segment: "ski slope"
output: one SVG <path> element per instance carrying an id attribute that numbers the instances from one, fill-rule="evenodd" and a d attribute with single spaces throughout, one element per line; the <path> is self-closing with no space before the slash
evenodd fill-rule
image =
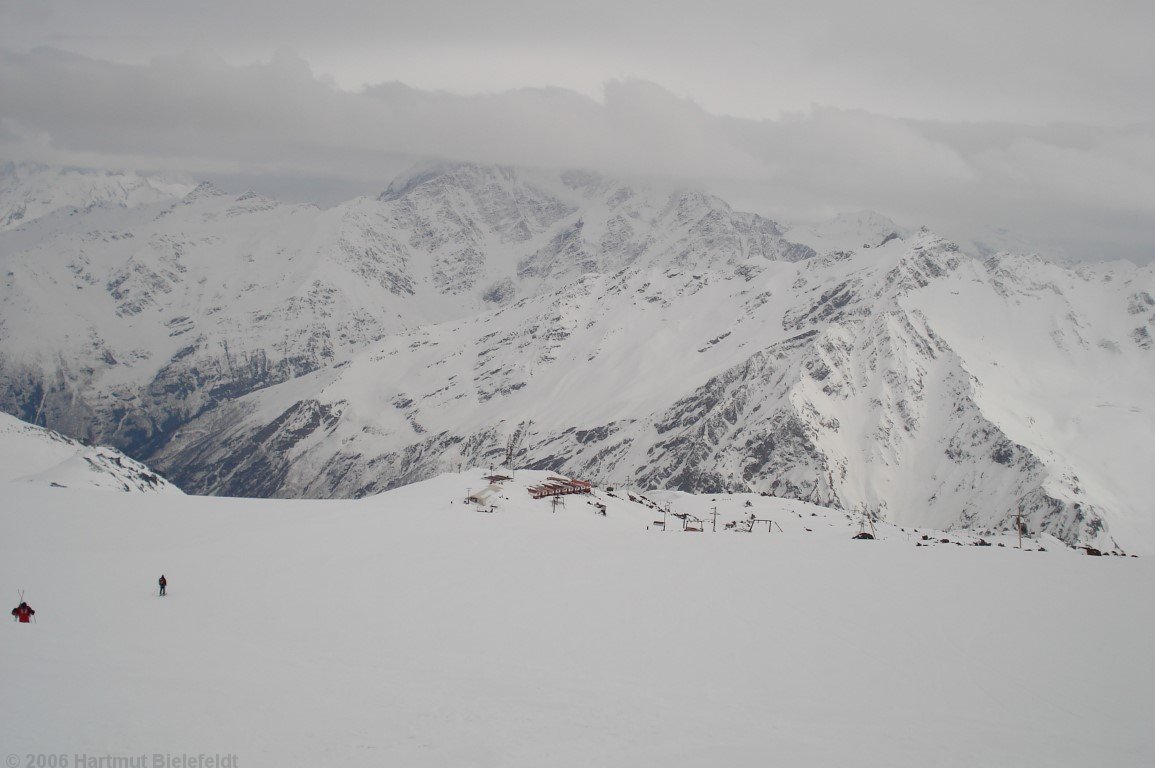
<path id="1" fill-rule="evenodd" d="M 439 477 L 358 501 L 294 501 L 113 494 L 8 482 L 0 512 L 0 589 L 15 606 L 19 588 L 37 611 L 36 625 L 4 623 L 0 672 L 4 694 L 0 747 L 12 755 L 236 754 L 239 766 L 662 766 L 1147 766 L 1155 764 L 1155 670 L 1149 658 L 1155 611 L 1150 595 L 1155 559 L 1083 556 L 1050 540 L 1016 550 L 1005 536 L 989 547 L 954 545 L 975 540 L 879 525 L 877 541 L 853 541 L 859 523 L 834 510 L 754 495 L 652 494 L 651 502 L 707 520 L 705 533 L 684 533 L 671 513 L 666 533 L 653 525 L 662 512 L 600 489 L 593 500 L 571 495 L 558 510 L 524 491 L 545 472 L 518 472 L 487 514 L 462 500 L 485 485 L 481 470 Z M 772 533 L 724 531 L 726 524 L 752 515 L 777 521 Z M 167 575 L 170 595 L 158 599 L 155 579 Z M 712 508 L 719 508 L 718 533 L 710 532 Z M 604 518 L 589 501 L 607 505 Z"/>

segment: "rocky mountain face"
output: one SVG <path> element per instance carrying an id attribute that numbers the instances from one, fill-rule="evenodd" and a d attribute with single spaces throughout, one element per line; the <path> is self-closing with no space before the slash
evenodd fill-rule
<path id="1" fill-rule="evenodd" d="M 698 192 L 631 186 L 585 173 L 550 175 L 471 165 L 429 167 L 397 180 L 378 199 L 361 199 L 327 210 L 223 193 L 203 185 L 178 200 L 33 222 L 0 235 L 5 286 L 0 311 L 0 407 L 22 418 L 116 445 L 157 466 L 188 491 L 231 495 L 341 497 L 366 495 L 465 465 L 500 464 L 512 435 L 518 466 L 555 470 L 606 482 L 703 492 L 754 491 L 811 501 L 908 525 L 1006 529 L 1019 513 L 1027 527 L 1074 542 L 1155 543 L 1155 519 L 1148 502 L 1155 490 L 1141 459 L 1154 443 L 1155 274 L 1126 263 L 1068 268 L 1023 256 L 970 257 L 929 232 L 907 233 L 875 215 L 842 216 L 828 227 L 789 229 Z"/>

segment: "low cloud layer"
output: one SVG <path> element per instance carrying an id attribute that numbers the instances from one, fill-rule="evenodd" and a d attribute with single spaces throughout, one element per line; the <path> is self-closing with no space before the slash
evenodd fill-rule
<path id="1" fill-rule="evenodd" d="M 158 54 L 200 48 L 217 51 L 232 63 L 267 59 L 277 47 L 289 46 L 346 89 L 394 79 L 419 88 L 471 93 L 548 85 L 561 86 L 599 99 L 603 82 L 629 75 L 651 80 L 720 114 L 772 119 L 819 104 L 919 119 L 1002 120 L 1035 124 L 1062 121 L 1120 124 L 1155 120 L 1155 4 L 1147 0 L 839 0 L 711 0 L 584 0 L 579 4 L 529 0 L 425 0 L 419 3 L 385 3 L 367 0 L 213 0 L 0 0 L 0 48 L 22 51 L 49 46 L 103 60 L 142 65 Z"/>
<path id="2" fill-rule="evenodd" d="M 340 89 L 292 53 L 280 52 L 266 63 L 234 67 L 215 57 L 193 54 L 161 57 L 142 65 L 114 64 L 43 47 L 27 52 L 0 52 L 0 158 L 151 171 L 182 171 L 201 178 L 222 175 L 327 181 L 328 185 L 381 188 L 409 158 L 431 156 L 547 168 L 584 168 L 624 177 L 657 177 L 711 188 L 741 207 L 788 219 L 816 219 L 844 210 L 872 208 L 908 225 L 926 225 L 959 239 L 990 240 L 1003 230 L 1048 252 L 1079 258 L 1128 257 L 1141 262 L 1155 259 L 1155 124 L 1121 127 L 935 122 L 898 119 L 857 110 L 815 108 L 769 121 L 719 116 L 650 82 L 611 80 L 597 99 L 566 89 L 522 89 L 486 95 L 463 96 L 387 83 L 352 92 Z"/>

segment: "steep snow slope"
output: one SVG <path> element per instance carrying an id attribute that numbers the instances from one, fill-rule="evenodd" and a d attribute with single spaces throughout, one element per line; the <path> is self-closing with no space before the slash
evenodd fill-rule
<path id="1" fill-rule="evenodd" d="M 66 216 L 76 216 L 98 207 L 129 208 L 179 198 L 191 190 L 193 186 L 130 173 L 114 173 L 56 168 L 32 164 L 9 163 L 0 164 L 0 231 L 19 227 L 41 217 L 56 213 Z"/>
<path id="2" fill-rule="evenodd" d="M 1110 530 L 1118 540 L 1155 542 L 1155 476 L 1148 469 L 1155 441 L 1155 356 L 1150 339 L 1155 330 L 1155 279 L 1151 267 L 1139 268 L 1126 262 L 1087 265 L 1071 270 L 1042 260 L 1002 254 L 982 262 L 968 261 L 947 279 L 935 282 L 911 297 L 911 305 L 957 353 L 974 383 L 974 399 L 981 410 L 1023 452 L 1029 452 L 1048 470 L 1042 491 L 1056 501 L 1094 516 L 1107 509 Z"/>
<path id="3" fill-rule="evenodd" d="M 92 488 L 134 492 L 180 494 L 180 490 L 145 466 L 110 448 L 85 446 L 50 430 L 22 422 L 6 414 L 0 415 L 0 483 L 23 483 L 64 488 Z"/>
<path id="4" fill-rule="evenodd" d="M 780 520 L 782 532 L 722 533 L 693 533 L 646 531 L 652 510 L 634 514 L 620 495 L 604 518 L 574 496 L 558 512 L 513 486 L 493 515 L 462 504 L 465 489 L 479 487 L 481 471 L 435 479 L 362 501 L 282 501 L 140 496 L 23 488 L 0 511 L 0 579 L 14 604 L 19 587 L 37 611 L 36 625 L 1 624 L 0 678 L 14 703 L 0 720 L 0 741 L 10 753 L 103 756 L 233 753 L 239 766 L 663 766 L 976 766 L 1148 766 L 1155 758 L 1148 727 L 1155 714 L 1155 679 L 1148 659 L 1155 609 L 1147 594 L 1153 560 L 983 547 L 925 546 L 888 527 L 879 541 L 850 541 L 851 527 L 799 502 L 752 497 L 758 516 Z M 673 494 L 673 508 L 717 504 L 724 514 L 748 509 L 740 498 L 692 499 Z M 164 572 L 170 595 L 158 599 L 154 582 Z"/>

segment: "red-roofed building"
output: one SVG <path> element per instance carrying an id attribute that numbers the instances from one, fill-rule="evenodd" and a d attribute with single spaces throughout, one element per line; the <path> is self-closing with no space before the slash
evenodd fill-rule
<path id="1" fill-rule="evenodd" d="M 557 477 L 548 477 L 545 483 L 528 487 L 528 491 L 533 498 L 537 499 L 555 496 L 586 493 L 591 493 L 592 484 L 586 481 Z"/>

